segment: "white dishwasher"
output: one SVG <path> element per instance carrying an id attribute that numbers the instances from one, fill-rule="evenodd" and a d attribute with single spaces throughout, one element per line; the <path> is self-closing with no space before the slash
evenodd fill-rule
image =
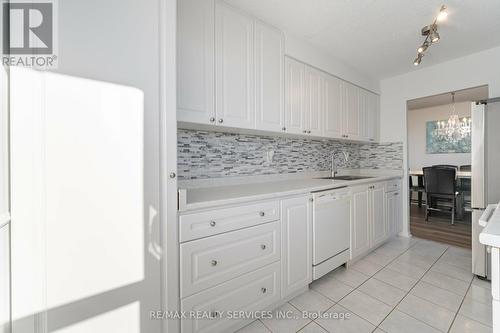
<path id="1" fill-rule="evenodd" d="M 313 200 L 314 204 L 313 215 L 313 280 L 317 279 L 343 264 L 347 262 L 350 258 L 350 232 L 351 210 L 351 194 L 349 188 L 341 188 L 337 189 L 324 191 L 313 193 Z"/>

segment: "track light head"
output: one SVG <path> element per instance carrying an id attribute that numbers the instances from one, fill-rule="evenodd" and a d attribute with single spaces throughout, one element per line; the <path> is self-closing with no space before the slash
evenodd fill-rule
<path id="1" fill-rule="evenodd" d="M 415 59 L 414 61 L 414 65 L 416 66 L 420 65 L 421 61 L 423 57 L 423 53 L 419 53 Z"/>
<path id="2" fill-rule="evenodd" d="M 430 39 L 432 43 L 436 43 L 440 40 L 440 36 L 438 32 L 437 33 L 437 29 L 433 29 L 430 34 Z"/>
<path id="3" fill-rule="evenodd" d="M 442 5 L 439 13 L 437 17 L 436 16 L 436 21 L 438 22 L 442 22 L 447 19 L 448 14 L 447 9 L 445 5 Z"/>
<path id="4" fill-rule="evenodd" d="M 427 42 L 427 41 L 423 43 L 417 50 L 418 53 L 422 53 L 426 51 L 429 45 Z"/>

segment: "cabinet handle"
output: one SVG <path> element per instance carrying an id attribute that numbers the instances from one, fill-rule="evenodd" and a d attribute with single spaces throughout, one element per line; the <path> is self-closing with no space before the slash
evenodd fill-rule
<path id="1" fill-rule="evenodd" d="M 223 123 L 223 119 L 221 118 L 217 121 L 222 124 Z"/>
<path id="2" fill-rule="evenodd" d="M 262 244 L 261 247 L 262 250 L 265 250 L 266 249 L 266 245 L 264 244 Z"/>
<path id="3" fill-rule="evenodd" d="M 261 287 L 261 292 L 265 294 L 267 292 L 267 288 L 263 287 L 262 289 Z"/>
<path id="4" fill-rule="evenodd" d="M 305 130 L 303 130 L 303 133 L 307 133 L 307 131 Z"/>
<path id="5" fill-rule="evenodd" d="M 209 121 L 212 123 L 215 122 L 215 117 L 210 117 Z"/>
<path id="6" fill-rule="evenodd" d="M 286 127 L 282 127 L 282 130 L 285 131 L 286 131 Z"/>
<path id="7" fill-rule="evenodd" d="M 265 212 L 261 211 L 260 213 L 259 211 L 259 215 L 262 217 L 266 216 L 265 215 Z"/>
<path id="8" fill-rule="evenodd" d="M 212 260 L 211 263 L 212 266 L 216 266 L 218 264 L 217 260 Z"/>
<path id="9" fill-rule="evenodd" d="M 306 132 L 309 134 L 312 132 L 309 130 Z"/>
<path id="10" fill-rule="evenodd" d="M 398 191 L 397 193 L 396 191 L 395 195 L 399 195 Z"/>
<path id="11" fill-rule="evenodd" d="M 216 221 L 211 221 L 210 224 L 211 227 L 215 227 L 216 225 Z"/>
<path id="12" fill-rule="evenodd" d="M 172 180 L 173 179 L 176 177 L 176 173 L 175 172 L 171 172 L 169 176 Z"/>
<path id="13" fill-rule="evenodd" d="M 309 198 L 309 201 L 312 202 L 315 200 L 313 198 Z"/>

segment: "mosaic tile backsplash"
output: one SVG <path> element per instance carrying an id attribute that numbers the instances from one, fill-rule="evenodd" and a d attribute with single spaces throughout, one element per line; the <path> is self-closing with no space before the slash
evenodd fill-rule
<path id="1" fill-rule="evenodd" d="M 336 153 L 335 158 L 337 167 L 346 169 L 366 168 L 379 169 L 383 168 L 396 169 L 402 169 L 402 143 L 376 144 L 367 144 L 349 143 L 332 140 L 321 140 L 249 135 L 206 131 L 178 129 L 178 172 L 180 180 L 215 178 L 235 176 L 280 174 L 330 170 L 330 160 L 332 153 Z M 349 153 L 349 158 L 346 163 L 341 150 Z M 269 155 L 270 151 L 274 152 L 271 160 Z"/>

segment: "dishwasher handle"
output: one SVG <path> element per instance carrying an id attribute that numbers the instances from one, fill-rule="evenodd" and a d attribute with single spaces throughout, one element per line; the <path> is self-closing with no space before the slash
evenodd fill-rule
<path id="1" fill-rule="evenodd" d="M 496 204 L 489 204 L 479 219 L 478 223 L 479 223 L 480 226 L 485 227 L 488 223 L 490 219 L 498 205 Z"/>

